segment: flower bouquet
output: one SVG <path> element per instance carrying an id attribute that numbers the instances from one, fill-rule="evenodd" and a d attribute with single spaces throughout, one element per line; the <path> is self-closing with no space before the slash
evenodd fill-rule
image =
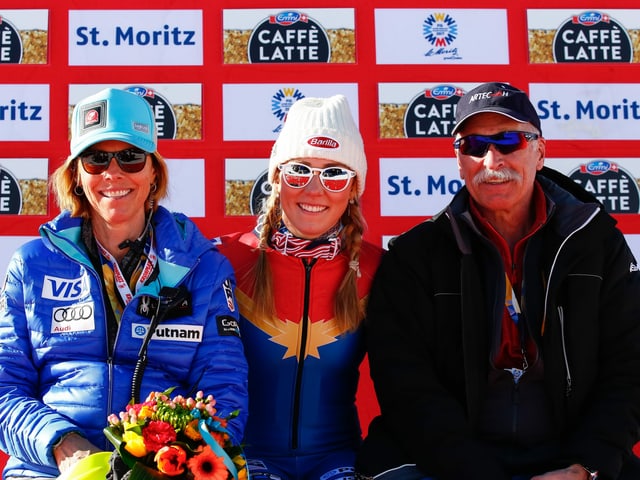
<path id="1" fill-rule="evenodd" d="M 170 398 L 173 388 L 163 392 L 152 392 L 143 403 L 128 405 L 127 410 L 117 415 L 113 414 L 108 417 L 108 426 L 103 430 L 106 436 L 116 448 L 121 460 L 129 470 L 124 478 L 132 480 L 160 479 L 169 480 L 248 480 L 248 472 L 244 455 L 241 446 L 233 445 L 226 429 L 227 423 L 237 416 L 238 411 L 225 418 L 216 417 L 215 400 L 211 395 L 205 397 L 201 391 L 193 398 L 185 398 L 180 395 Z"/>

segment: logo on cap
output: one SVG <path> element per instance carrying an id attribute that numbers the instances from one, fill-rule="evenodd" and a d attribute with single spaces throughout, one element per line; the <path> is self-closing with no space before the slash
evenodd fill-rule
<path id="1" fill-rule="evenodd" d="M 133 122 L 133 129 L 140 132 L 147 134 L 149 133 L 150 129 L 149 125 L 139 122 Z"/>
<path id="2" fill-rule="evenodd" d="M 99 122 L 99 118 L 100 116 L 98 110 L 94 109 L 91 109 L 85 113 L 85 119 L 84 124 L 85 128 Z"/>
<path id="3" fill-rule="evenodd" d="M 509 92 L 503 90 L 499 90 L 494 92 L 493 91 L 483 92 L 473 94 L 469 100 L 469 103 L 480 100 L 489 99 L 493 97 L 500 97 L 502 96 L 507 97 L 510 95 Z"/>
<path id="4" fill-rule="evenodd" d="M 307 144 L 313 147 L 331 149 L 337 149 L 341 147 L 338 141 L 332 138 L 323 136 L 315 136 L 317 137 L 312 137 L 307 140 Z"/>
<path id="5" fill-rule="evenodd" d="M 104 115 L 106 104 L 105 102 L 98 102 L 100 103 L 88 105 L 82 112 L 82 122 L 79 133 L 83 134 L 96 128 L 104 127 L 106 123 L 105 115 Z"/>

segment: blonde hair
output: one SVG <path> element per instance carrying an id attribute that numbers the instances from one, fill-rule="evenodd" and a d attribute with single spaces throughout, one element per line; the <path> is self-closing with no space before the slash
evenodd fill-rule
<path id="1" fill-rule="evenodd" d="M 89 218 L 91 210 L 87 198 L 77 189 L 81 188 L 78 181 L 79 176 L 78 169 L 83 167 L 79 166 L 80 159 L 70 155 L 63 164 L 54 171 L 50 180 L 50 187 L 54 195 L 58 207 L 62 210 L 67 210 L 75 217 Z M 151 191 L 150 198 L 146 201 L 152 204 L 154 211 L 157 207 L 158 201 L 166 197 L 168 192 L 168 169 L 164 159 L 157 151 L 151 154 L 152 163 L 155 173 L 155 190 Z M 149 202 L 153 196 L 153 202 Z"/>
<path id="2" fill-rule="evenodd" d="M 271 319 L 275 314 L 273 275 L 265 252 L 269 245 L 269 240 L 281 221 L 281 211 L 279 193 L 273 188 L 264 205 L 264 214 L 260 234 L 258 259 L 253 269 L 247 274 L 253 274 L 254 282 L 253 314 L 262 318 Z M 348 268 L 334 299 L 334 314 L 336 323 L 341 332 L 351 332 L 357 329 L 364 317 L 364 305 L 359 298 L 357 288 L 357 277 L 359 272 L 352 268 Z M 352 200 L 340 219 L 343 225 L 342 234 L 344 250 L 348 253 L 350 262 L 358 262 L 364 230 L 366 226 L 359 202 L 359 197 Z"/>

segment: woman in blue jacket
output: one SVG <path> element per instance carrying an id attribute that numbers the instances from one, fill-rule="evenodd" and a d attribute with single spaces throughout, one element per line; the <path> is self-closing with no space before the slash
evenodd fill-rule
<path id="1" fill-rule="evenodd" d="M 149 392 L 177 387 L 174 393 L 193 396 L 200 390 L 215 397 L 218 413 L 223 416 L 240 409 L 240 416 L 228 424 L 234 441 L 242 440 L 247 412 L 247 366 L 239 334 L 237 304 L 234 297 L 235 278 L 230 264 L 188 218 L 158 206 L 156 202 L 166 196 L 168 181 L 166 164 L 156 150 L 157 137 L 151 108 L 144 98 L 124 90 L 106 89 L 79 102 L 73 113 L 70 157 L 52 175 L 53 190 L 62 213 L 39 229 L 41 238 L 23 245 L 12 257 L 0 297 L 0 427 L 0 448 L 10 455 L 3 478 L 55 478 L 88 454 L 109 448 L 102 432 L 109 414 L 122 410 L 132 398 L 145 399 Z M 132 379 L 144 338 L 152 333 L 147 352 L 148 362 L 141 378 Z M 153 316 L 162 318 L 154 332 L 150 327 Z"/>

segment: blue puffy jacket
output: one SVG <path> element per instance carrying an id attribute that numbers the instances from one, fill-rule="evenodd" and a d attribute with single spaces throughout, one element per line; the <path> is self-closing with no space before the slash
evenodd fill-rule
<path id="1" fill-rule="evenodd" d="M 29 242 L 17 250 L 10 262 L 0 301 L 0 448 L 11 455 L 4 472 L 6 476 L 26 476 L 55 477 L 59 474 L 51 448 L 66 432 L 77 431 L 99 447 L 110 449 L 102 431 L 110 414 L 124 410 L 131 397 L 132 375 L 145 332 L 150 322 L 145 306 L 157 300 L 161 288 L 184 286 L 189 293 L 191 309 L 186 308 L 161 323 L 149 344 L 147 365 L 139 392 L 142 400 L 152 391 L 161 391 L 176 385 L 174 392 L 193 396 L 199 390 L 216 397 L 218 413 L 223 416 L 239 408 L 240 416 L 229 423 L 229 430 L 237 443 L 242 439 L 248 410 L 247 365 L 238 329 L 238 309 L 233 293 L 235 279 L 231 265 L 184 215 L 171 213 L 161 206 L 153 216 L 154 236 L 160 274 L 149 284 L 138 290 L 123 312 L 113 352 L 109 352 L 105 306 L 100 275 L 95 271 L 80 238 L 82 221 L 65 212 L 40 228 L 41 238 Z"/>

